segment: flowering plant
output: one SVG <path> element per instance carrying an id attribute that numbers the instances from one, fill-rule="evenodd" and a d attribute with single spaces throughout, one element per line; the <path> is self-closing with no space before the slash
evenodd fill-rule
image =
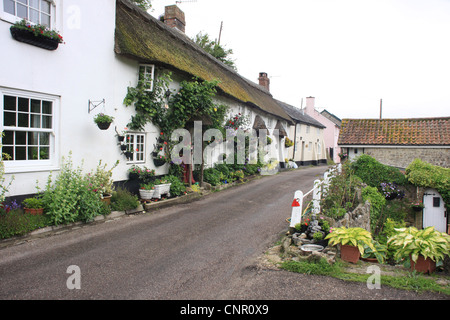
<path id="1" fill-rule="evenodd" d="M 249 116 L 245 116 L 240 113 L 238 113 L 230 118 L 230 119 L 226 121 L 225 125 L 225 129 L 230 129 L 237 130 L 240 128 L 245 129 L 243 128 L 248 128 L 250 121 L 248 117 Z"/>
<path id="2" fill-rule="evenodd" d="M 57 31 L 49 29 L 47 26 L 38 24 L 32 24 L 26 20 L 24 19 L 14 24 L 11 28 L 13 29 L 24 30 L 28 31 L 32 33 L 37 37 L 41 36 L 42 37 L 48 38 L 57 41 L 58 43 L 62 43 L 64 42 L 63 38 Z"/>
<path id="3" fill-rule="evenodd" d="M 337 155 L 342 159 L 347 157 L 349 155 L 346 153 L 342 152 Z"/>
<path id="4" fill-rule="evenodd" d="M 154 156 L 153 158 L 159 160 L 163 160 L 167 162 L 168 161 L 168 157 L 164 155 L 156 155 L 158 156 Z"/>
<path id="5" fill-rule="evenodd" d="M 144 167 L 143 169 L 139 169 L 138 171 L 139 177 L 143 182 L 148 184 L 152 180 L 155 175 L 155 170 Z"/>
<path id="6" fill-rule="evenodd" d="M 155 188 L 153 184 L 149 183 L 147 184 L 140 184 L 140 189 L 143 190 L 154 190 Z"/>
<path id="7" fill-rule="evenodd" d="M 381 183 L 381 186 L 382 192 L 386 198 L 395 198 L 401 192 L 397 185 L 395 183 L 391 183 L 390 182 L 386 183 Z"/>
<path id="8" fill-rule="evenodd" d="M 414 202 L 410 205 L 414 208 L 419 208 L 423 209 L 424 207 L 423 203 L 421 202 L 423 201 L 418 201 Z"/>
<path id="9" fill-rule="evenodd" d="M 288 148 L 293 146 L 294 144 L 294 142 L 287 137 L 285 139 L 285 147 Z"/>
<path id="10" fill-rule="evenodd" d="M 159 179 L 155 180 L 154 184 L 156 185 L 167 184 L 168 182 L 168 180 L 164 179 Z"/>

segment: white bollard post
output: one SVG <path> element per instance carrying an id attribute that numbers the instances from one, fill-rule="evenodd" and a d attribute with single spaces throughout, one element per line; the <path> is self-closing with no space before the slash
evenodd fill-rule
<path id="1" fill-rule="evenodd" d="M 303 192 L 299 190 L 297 191 L 296 191 L 294 195 L 294 199 L 292 205 L 292 209 L 290 225 L 291 228 L 294 228 L 296 224 L 301 223 L 302 212 L 303 200 Z"/>
<path id="2" fill-rule="evenodd" d="M 323 190 L 323 196 L 326 196 L 327 194 L 330 181 L 329 173 L 328 171 L 324 173 Z"/>
<path id="3" fill-rule="evenodd" d="M 320 180 L 316 180 L 314 181 L 313 198 L 313 210 L 312 208 L 313 213 L 317 214 L 320 212 L 320 208 L 321 190 L 321 184 Z"/>

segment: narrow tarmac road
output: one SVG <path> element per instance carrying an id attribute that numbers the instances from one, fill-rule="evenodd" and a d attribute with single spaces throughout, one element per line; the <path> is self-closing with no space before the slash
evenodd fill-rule
<path id="1" fill-rule="evenodd" d="M 290 216 L 292 199 L 296 190 L 309 191 L 312 187 L 313 181 L 322 176 L 328 167 L 321 166 L 301 169 L 263 178 L 203 197 L 198 201 L 145 214 L 131 216 L 100 224 L 87 225 L 82 228 L 45 238 L 33 240 L 21 245 L 0 249 L 0 299 L 52 300 L 105 299 L 139 300 L 143 299 L 164 300 L 304 299 L 385 299 L 384 293 L 400 299 L 440 298 L 436 295 L 424 296 L 398 290 L 385 289 L 375 294 L 366 288 L 365 284 L 347 284 L 340 280 L 295 274 L 287 272 L 261 269 L 257 264 L 258 259 L 286 230 L 288 226 L 285 219 Z M 72 273 L 68 273 L 69 266 L 76 266 L 81 276 L 79 282 L 73 282 Z M 68 289 L 75 283 L 79 283 L 80 289 Z M 349 285 L 351 290 L 343 289 Z"/>

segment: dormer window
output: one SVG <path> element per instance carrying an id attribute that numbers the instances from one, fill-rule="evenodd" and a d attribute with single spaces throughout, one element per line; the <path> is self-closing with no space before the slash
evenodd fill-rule
<path id="1" fill-rule="evenodd" d="M 146 65 L 140 65 L 139 70 L 139 81 L 143 81 L 147 91 L 153 91 L 154 71 L 154 65 L 150 65 L 144 64 Z"/>
<path id="2" fill-rule="evenodd" d="M 31 22 L 31 23 L 45 25 L 52 29 L 52 5 L 53 1 L 43 0 L 3 0 L 3 12 L 21 19 L 25 19 Z"/>

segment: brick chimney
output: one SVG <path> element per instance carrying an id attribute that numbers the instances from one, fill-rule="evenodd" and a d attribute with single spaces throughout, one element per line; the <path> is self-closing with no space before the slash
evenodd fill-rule
<path id="1" fill-rule="evenodd" d="M 166 6 L 165 8 L 164 23 L 170 27 L 175 28 L 184 33 L 186 24 L 185 19 L 185 15 L 183 11 L 176 5 L 172 5 L 170 6 Z"/>
<path id="2" fill-rule="evenodd" d="M 259 81 L 259 85 L 263 86 L 268 91 L 270 91 L 270 80 L 267 73 L 263 72 L 261 72 L 258 79 Z"/>

